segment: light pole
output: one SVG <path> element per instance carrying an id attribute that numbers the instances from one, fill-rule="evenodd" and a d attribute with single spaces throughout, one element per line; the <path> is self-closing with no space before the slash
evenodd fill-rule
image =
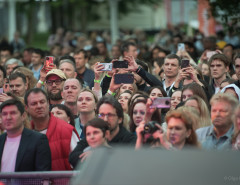
<path id="1" fill-rule="evenodd" d="M 111 33 L 111 40 L 112 44 L 115 44 L 116 40 L 119 38 L 119 34 L 118 19 L 118 1 L 120 0 L 109 0 L 110 10 L 110 17 Z"/>

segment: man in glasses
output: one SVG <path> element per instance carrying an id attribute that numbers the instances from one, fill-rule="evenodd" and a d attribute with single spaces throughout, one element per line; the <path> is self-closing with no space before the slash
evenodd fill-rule
<path id="1" fill-rule="evenodd" d="M 136 135 L 133 134 L 127 131 L 123 126 L 123 110 L 121 105 L 114 97 L 110 96 L 104 96 L 104 97 L 100 99 L 97 105 L 97 110 L 98 117 L 108 122 L 110 130 L 110 137 L 108 138 L 108 142 L 111 146 L 118 145 L 135 144 L 136 142 Z M 78 162 L 80 158 L 82 162 L 86 157 L 88 152 L 83 152 L 86 147 L 88 147 L 88 145 L 85 138 L 79 142 L 74 150 L 70 155 L 69 158 L 69 162 L 70 162 L 72 166 L 76 167 L 77 164 Z"/>
<path id="2" fill-rule="evenodd" d="M 62 70 L 58 69 L 52 69 L 52 70 L 48 72 L 46 76 L 45 87 L 46 87 L 48 96 L 49 96 L 50 106 L 56 104 L 61 104 L 63 100 L 61 93 L 62 93 L 64 83 L 66 79 L 66 77 Z"/>

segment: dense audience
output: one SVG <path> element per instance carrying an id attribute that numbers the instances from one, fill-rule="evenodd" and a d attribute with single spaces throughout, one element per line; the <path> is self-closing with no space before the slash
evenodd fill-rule
<path id="1" fill-rule="evenodd" d="M 46 43 L 51 48 L 47 51 L 37 48 L 25 48 L 17 49 L 11 44 L 0 44 L 0 107 L 1 115 L 0 128 L 1 132 L 0 139 L 1 172 L 59 170 L 74 170 L 77 165 L 85 162 L 96 148 L 102 147 L 112 150 L 120 145 L 128 146 L 136 150 L 143 148 L 167 150 L 183 150 L 187 149 L 206 150 L 239 150 L 240 146 L 239 136 L 240 88 L 240 44 L 238 35 L 231 38 L 227 35 L 219 38 L 219 34 L 206 37 L 198 32 L 192 38 L 187 36 L 176 28 L 169 30 L 162 30 L 155 35 L 152 43 L 147 40 L 146 33 L 126 35 L 112 45 L 109 41 L 107 33 L 93 32 L 88 36 L 58 28 L 56 34 L 50 35 Z M 19 163 L 19 157 L 27 156 Z"/>

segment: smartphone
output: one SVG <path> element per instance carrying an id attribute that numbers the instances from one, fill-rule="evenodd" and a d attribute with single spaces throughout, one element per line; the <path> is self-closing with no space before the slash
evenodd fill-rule
<path id="1" fill-rule="evenodd" d="M 113 68 L 128 68 L 128 61 L 124 60 L 122 61 L 114 61 L 113 64 Z"/>
<path id="2" fill-rule="evenodd" d="M 209 59 L 214 55 L 218 53 L 215 51 L 208 51 L 206 54 L 207 58 Z"/>
<path id="3" fill-rule="evenodd" d="M 134 75 L 129 73 L 124 73 L 126 74 L 115 74 L 114 79 L 114 83 L 117 84 L 122 84 L 120 83 L 129 84 L 133 84 L 134 80 Z"/>
<path id="4" fill-rule="evenodd" d="M 185 51 L 185 47 L 184 43 L 179 43 L 178 46 L 178 51 Z"/>
<path id="5" fill-rule="evenodd" d="M 103 65 L 105 67 L 100 71 L 112 71 L 112 63 L 99 63 L 99 65 Z"/>
<path id="6" fill-rule="evenodd" d="M 49 68 L 50 64 L 54 64 L 55 57 L 53 56 L 46 56 L 45 59 L 45 63 L 44 63 L 47 68 L 48 66 Z M 49 73 L 49 70 L 45 69 L 47 73 L 48 71 Z"/>
<path id="7" fill-rule="evenodd" d="M 155 98 L 153 101 L 152 105 L 149 107 L 154 108 L 170 108 L 171 104 L 171 98 L 169 97 L 157 97 L 159 98 Z"/>
<path id="8" fill-rule="evenodd" d="M 3 88 L 0 88 L 0 94 L 4 93 L 3 92 Z"/>
<path id="9" fill-rule="evenodd" d="M 182 59 L 181 64 L 181 69 L 188 67 L 189 67 L 190 61 L 187 59 Z"/>

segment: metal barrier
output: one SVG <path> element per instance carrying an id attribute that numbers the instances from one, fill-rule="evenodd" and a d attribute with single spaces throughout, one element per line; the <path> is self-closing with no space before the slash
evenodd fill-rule
<path id="1" fill-rule="evenodd" d="M 43 171 L 45 172 L 25 172 L 5 173 L 0 173 L 0 182 L 1 182 L 5 185 L 69 185 L 70 183 L 70 179 L 74 176 L 78 175 L 81 172 L 77 171 L 53 171 L 55 172 L 49 171 L 50 172 Z"/>

